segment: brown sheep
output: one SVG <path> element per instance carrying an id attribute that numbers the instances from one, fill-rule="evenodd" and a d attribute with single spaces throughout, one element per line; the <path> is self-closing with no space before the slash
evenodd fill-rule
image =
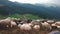
<path id="1" fill-rule="evenodd" d="M 0 25 L 7 27 L 10 27 L 11 23 L 10 24 L 11 20 L 10 18 L 5 18 L 7 19 L 0 20 Z"/>

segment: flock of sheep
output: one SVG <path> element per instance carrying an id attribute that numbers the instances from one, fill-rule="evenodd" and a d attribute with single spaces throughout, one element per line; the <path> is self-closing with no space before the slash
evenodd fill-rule
<path id="1" fill-rule="evenodd" d="M 39 34 L 40 32 L 40 30 L 47 31 L 57 30 L 55 29 L 60 30 L 60 21 L 53 20 L 45 19 L 39 19 L 35 20 L 27 19 L 13 18 L 7 18 L 5 19 L 1 19 L 0 22 L 0 26 L 1 28 L 4 27 L 10 28 L 17 27 L 21 33 L 22 34 L 22 32 L 27 34 L 30 33 L 31 34 L 33 32 L 35 34 Z M 26 33 L 27 32 L 29 33 Z"/>

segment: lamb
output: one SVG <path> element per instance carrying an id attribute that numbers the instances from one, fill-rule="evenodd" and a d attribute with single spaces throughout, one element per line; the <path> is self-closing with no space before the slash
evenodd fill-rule
<path id="1" fill-rule="evenodd" d="M 4 26 L 5 27 L 10 27 L 11 23 L 10 24 L 11 20 L 10 18 L 5 18 L 7 19 L 0 20 L 0 25 Z"/>
<path id="2" fill-rule="evenodd" d="M 59 26 L 60 26 L 60 21 L 55 22 L 56 25 Z"/>
<path id="3" fill-rule="evenodd" d="M 58 29 L 57 28 L 57 27 L 55 23 L 53 23 L 52 25 L 51 23 L 52 30 Z"/>
<path id="4" fill-rule="evenodd" d="M 60 31 L 60 21 L 59 21 L 55 22 L 55 23 L 57 27 L 57 29 L 59 29 Z"/>
<path id="5" fill-rule="evenodd" d="M 13 18 L 12 17 L 12 21 L 14 21 L 17 25 L 21 24 L 22 20 L 21 19 Z"/>
<path id="6" fill-rule="evenodd" d="M 60 30 L 60 26 L 57 26 L 57 29 Z"/>
<path id="7" fill-rule="evenodd" d="M 27 24 L 21 24 L 23 25 L 19 24 L 18 26 L 20 29 L 20 34 L 21 32 L 26 33 L 31 32 L 32 29 L 30 25 L 26 23 Z"/>
<path id="8" fill-rule="evenodd" d="M 17 24 L 13 21 L 11 21 L 11 29 L 13 27 L 17 27 Z"/>
<path id="9" fill-rule="evenodd" d="M 56 22 L 53 20 L 47 20 L 47 23 L 52 24 Z"/>
<path id="10" fill-rule="evenodd" d="M 43 25 L 41 26 L 43 26 L 47 27 L 51 25 L 46 22 L 45 22 L 41 24 Z"/>
<path id="11" fill-rule="evenodd" d="M 23 30 L 31 30 L 31 26 L 27 24 L 22 24 L 24 25 L 21 25 L 20 29 Z"/>
<path id="12" fill-rule="evenodd" d="M 31 22 L 31 24 L 36 25 L 40 24 L 39 23 L 39 21 L 37 20 L 35 20 Z"/>
<path id="13" fill-rule="evenodd" d="M 32 28 L 37 31 L 40 30 L 40 25 L 36 25 Z"/>
<path id="14" fill-rule="evenodd" d="M 33 28 L 32 32 L 34 33 L 32 34 L 39 34 L 40 32 L 40 25 L 34 25 Z"/>
<path id="15" fill-rule="evenodd" d="M 46 22 L 42 23 L 41 22 L 43 30 L 51 30 L 51 28 L 50 24 L 49 24 Z"/>
<path id="16" fill-rule="evenodd" d="M 28 24 L 21 24 L 23 25 L 19 24 L 18 26 L 20 29 L 21 30 L 31 30 L 31 26 Z"/>

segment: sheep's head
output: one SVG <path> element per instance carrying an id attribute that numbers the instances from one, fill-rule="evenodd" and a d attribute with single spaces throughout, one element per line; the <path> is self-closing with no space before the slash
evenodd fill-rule
<path id="1" fill-rule="evenodd" d="M 22 24 L 24 25 L 21 25 L 20 29 L 23 30 L 31 30 L 31 26 L 27 24 Z"/>
<path id="2" fill-rule="evenodd" d="M 40 22 L 35 20 L 31 22 L 32 24 L 36 25 L 40 24 L 38 23 Z"/>
<path id="3" fill-rule="evenodd" d="M 46 22 L 43 23 L 41 23 L 43 27 L 49 27 L 51 25 Z"/>
<path id="4" fill-rule="evenodd" d="M 35 25 L 33 28 L 33 29 L 38 31 L 40 29 L 40 25 Z"/>
<path id="5" fill-rule="evenodd" d="M 56 26 L 56 24 L 54 23 L 52 24 L 50 25 L 52 26 Z"/>
<path id="6" fill-rule="evenodd" d="M 11 21 L 11 25 L 17 25 L 15 22 Z"/>

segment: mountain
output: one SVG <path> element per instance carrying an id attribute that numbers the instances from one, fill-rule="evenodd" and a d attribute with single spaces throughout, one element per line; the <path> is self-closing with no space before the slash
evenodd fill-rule
<path id="1" fill-rule="evenodd" d="M 54 7 L 55 5 L 47 7 L 47 5 L 41 4 L 25 4 L 16 2 L 12 2 L 7 0 L 0 0 L 0 14 L 3 15 L 16 14 L 14 13 L 23 14 L 28 14 L 29 13 L 30 14 L 37 15 L 43 18 L 51 18 L 56 19 L 60 19 L 60 15 L 59 17 L 60 13 L 60 7 L 56 6 L 57 7 Z"/>

